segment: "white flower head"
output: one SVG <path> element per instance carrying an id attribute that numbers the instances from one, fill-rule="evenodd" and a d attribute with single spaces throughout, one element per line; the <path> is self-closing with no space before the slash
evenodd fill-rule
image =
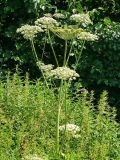
<path id="1" fill-rule="evenodd" d="M 42 28 L 37 26 L 33 26 L 26 24 L 28 25 L 25 25 L 20 28 L 18 28 L 16 32 L 19 33 L 21 33 L 25 39 L 30 40 L 31 40 L 35 37 L 37 33 L 42 32 L 43 32 Z"/>
<path id="2" fill-rule="evenodd" d="M 56 69 L 52 70 L 51 71 L 51 76 L 57 79 L 68 80 L 73 80 L 77 78 L 78 76 L 79 78 L 79 74 L 75 72 L 77 71 L 75 71 L 70 69 L 71 68 L 65 67 L 57 67 Z"/>
<path id="3" fill-rule="evenodd" d="M 41 64 L 41 68 L 44 72 L 48 72 L 52 70 L 54 66 L 55 65 L 50 64 L 46 65 L 43 63 Z"/>
<path id="4" fill-rule="evenodd" d="M 51 28 L 51 31 L 60 38 L 66 40 L 70 40 L 76 38 L 79 33 L 83 31 L 83 29 L 81 28 L 74 28 L 70 26 L 64 26 L 64 28 L 60 27 Z"/>
<path id="5" fill-rule="evenodd" d="M 66 126 L 64 125 L 60 126 L 59 129 L 61 132 L 64 132 L 65 130 L 66 129 L 66 132 L 74 136 L 80 131 L 80 130 L 79 126 L 78 126 L 74 124 L 66 124 Z M 65 128 L 65 127 L 66 127 L 66 128 Z"/>
<path id="6" fill-rule="evenodd" d="M 57 21 L 51 17 L 47 17 L 46 16 L 42 17 L 36 20 L 35 23 L 36 25 L 46 29 L 47 28 L 51 28 L 59 25 Z"/>
<path id="7" fill-rule="evenodd" d="M 88 13 L 84 14 L 86 13 L 83 13 L 79 14 L 73 14 L 70 18 L 70 20 L 74 21 L 78 23 L 91 24 L 92 24 L 92 22 Z"/>
<path id="8" fill-rule="evenodd" d="M 23 159 L 26 160 L 45 160 L 43 159 L 37 155 L 35 154 L 31 154 L 27 156 Z"/>
<path id="9" fill-rule="evenodd" d="M 90 33 L 88 32 L 80 32 L 77 37 L 77 38 L 81 40 L 92 41 L 98 40 L 98 36 Z"/>
<path id="10" fill-rule="evenodd" d="M 56 13 L 52 16 L 55 18 L 60 19 L 65 19 L 65 16 L 61 13 Z"/>

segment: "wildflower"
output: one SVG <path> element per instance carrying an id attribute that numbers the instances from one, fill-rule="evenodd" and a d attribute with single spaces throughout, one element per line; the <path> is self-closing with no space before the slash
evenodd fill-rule
<path id="1" fill-rule="evenodd" d="M 57 79 L 70 80 L 76 79 L 76 77 L 79 77 L 79 74 L 75 72 L 76 71 L 69 69 L 71 68 L 63 67 L 57 67 L 56 69 L 52 70 L 51 71 L 51 76 Z"/>
<path id="2" fill-rule="evenodd" d="M 34 155 L 31 154 L 27 156 L 23 159 L 28 160 L 44 160 L 41 158 L 37 156 L 39 155 L 33 154 Z"/>
<path id="3" fill-rule="evenodd" d="M 45 17 L 42 17 L 36 20 L 35 23 L 36 25 L 46 29 L 46 28 L 50 28 L 53 27 L 58 26 L 58 22 L 54 19 L 52 17 L 48 17 L 44 16 Z"/>
<path id="4" fill-rule="evenodd" d="M 48 72 L 52 70 L 53 69 L 53 65 L 51 64 L 46 65 L 43 63 L 41 64 L 41 68 L 44 72 Z"/>
<path id="5" fill-rule="evenodd" d="M 98 40 L 98 36 L 90 33 L 88 32 L 82 32 L 78 34 L 77 38 L 81 40 L 92 41 Z"/>
<path id="6" fill-rule="evenodd" d="M 79 33 L 83 31 L 83 29 L 81 28 L 73 28 L 70 26 L 65 26 L 64 28 L 60 27 L 53 28 L 50 30 L 60 38 L 66 40 L 68 40 L 76 38 Z"/>
<path id="7" fill-rule="evenodd" d="M 19 33 L 21 33 L 25 39 L 30 40 L 31 40 L 35 37 L 37 33 L 42 32 L 43 32 L 42 28 L 37 26 L 33 26 L 26 24 L 28 25 L 25 25 L 20 28 L 18 28 L 16 32 Z"/>
<path id="8" fill-rule="evenodd" d="M 56 13 L 52 16 L 58 19 L 64 19 L 66 17 L 61 13 Z"/>
<path id="9" fill-rule="evenodd" d="M 67 124 L 66 126 L 64 125 L 60 126 L 59 129 L 61 132 L 64 132 L 66 128 L 66 132 L 70 134 L 74 137 L 75 135 L 79 135 L 77 134 L 80 130 L 79 126 L 78 126 L 74 124 Z"/>
<path id="10" fill-rule="evenodd" d="M 83 14 L 73 14 L 70 18 L 70 20 L 74 21 L 78 23 L 91 24 L 92 24 L 92 22 L 90 18 L 88 13 L 84 14 L 86 13 L 81 13 Z"/>

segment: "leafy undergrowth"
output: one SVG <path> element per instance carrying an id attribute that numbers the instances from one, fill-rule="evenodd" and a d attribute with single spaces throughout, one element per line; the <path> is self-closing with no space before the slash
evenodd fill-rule
<path id="1" fill-rule="evenodd" d="M 1 122 L 0 141 L 0 159 L 4 160 L 65 160 L 120 160 L 120 143 L 119 126 L 115 120 L 116 115 L 115 110 L 110 108 L 107 102 L 107 94 L 104 90 L 97 105 L 94 105 L 94 96 L 93 92 L 89 93 L 85 92 L 81 93 L 77 92 L 73 94 L 75 95 L 74 99 L 68 91 L 67 96 L 64 96 L 64 91 L 61 101 L 61 105 L 60 126 L 63 126 L 66 122 L 71 125 L 75 125 L 79 128 L 77 132 L 73 131 L 69 132 L 64 132 L 60 131 L 59 154 L 56 154 L 56 129 L 57 103 L 58 99 L 56 89 L 51 87 L 50 89 L 46 88 L 41 80 L 34 81 L 34 84 L 30 82 L 28 76 L 23 81 L 16 73 L 11 77 L 8 75 L 6 82 L 0 81 L 0 118 Z M 65 116 L 65 106 L 67 106 L 67 111 Z"/>

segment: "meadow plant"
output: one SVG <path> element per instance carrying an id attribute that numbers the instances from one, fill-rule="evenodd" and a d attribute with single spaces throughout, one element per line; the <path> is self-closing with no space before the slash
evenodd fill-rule
<path id="1" fill-rule="evenodd" d="M 59 26 L 60 23 L 53 18 L 60 19 L 64 19 L 63 15 L 59 13 L 55 13 L 54 15 L 44 15 L 44 17 L 38 18 L 35 22 L 35 27 L 26 25 L 17 30 L 17 32 L 21 33 L 25 39 L 30 40 L 36 64 L 42 72 L 46 86 L 44 86 L 42 81 L 37 81 L 34 85 L 30 85 L 30 82 L 27 76 L 24 82 L 21 82 L 20 78 L 17 78 L 15 74 L 12 81 L 8 77 L 7 88 L 7 96 L 5 96 L 6 100 L 6 106 L 12 105 L 17 108 L 16 115 L 14 112 L 12 116 L 17 115 L 19 109 L 18 122 L 22 122 L 17 129 L 17 131 L 19 127 L 19 132 L 23 134 L 22 136 L 19 134 L 14 136 L 17 138 L 15 139 L 20 156 L 23 156 L 28 154 L 37 152 L 46 153 L 55 159 L 93 159 L 105 159 L 102 157 L 114 157 L 118 158 L 118 141 L 116 146 L 115 144 L 118 139 L 118 126 L 114 119 L 114 114 L 105 108 L 109 105 L 106 102 L 106 93 L 104 92 L 98 105 L 98 114 L 95 110 L 93 102 L 93 96 L 92 92 L 87 98 L 88 93 L 84 92 L 80 98 L 74 102 L 74 98 L 70 97 L 69 88 L 72 81 L 79 77 L 79 74 L 75 71 L 79 62 L 82 51 L 84 47 L 85 41 L 94 41 L 98 39 L 98 37 L 86 31 L 81 27 L 80 23 L 91 24 L 92 23 L 88 14 L 84 14 L 72 15 L 69 20 L 69 24 Z M 34 44 L 35 35 L 44 31 L 47 35 L 55 60 L 56 64 L 55 68 L 52 64 L 45 65 L 42 61 L 38 59 Z M 81 52 L 76 60 L 75 66 L 72 70 L 68 67 L 69 63 L 69 58 L 72 51 L 72 45 L 68 53 L 68 48 L 69 42 L 74 40 L 82 42 Z M 64 40 L 65 44 L 63 60 L 62 66 L 59 66 L 59 62 L 52 42 L 51 35 L 52 34 Z M 57 86 L 52 84 L 55 80 L 59 80 L 61 85 Z M 110 137 L 109 134 L 108 125 L 113 125 L 112 129 L 110 131 Z M 13 118 L 13 122 L 10 126 L 14 126 L 16 122 L 16 118 Z M 72 25 L 72 21 L 76 21 L 78 27 Z M 72 137 L 70 139 L 69 137 L 67 133 L 72 133 Z M 112 133 L 115 137 L 114 142 L 111 138 Z M 65 134 L 60 135 L 60 131 L 64 130 Z M 113 145 L 115 149 L 112 153 L 111 151 Z M 104 114 L 100 112 L 102 110 L 108 114 Z M 51 84 L 49 83 L 48 78 L 51 79 Z M 104 143 L 105 137 L 107 137 L 106 143 Z M 12 133 L 16 132 L 14 127 Z M 111 113 L 111 117 L 107 116 Z M 63 139 L 66 144 L 63 144 Z M 104 132 L 104 125 L 106 126 Z M 116 129 L 116 132 L 112 131 Z M 41 145 L 41 148 L 37 147 Z M 25 118 L 22 120 L 23 116 Z M 34 30 L 33 32 L 30 30 Z M 99 136 L 99 132 L 101 133 Z"/>

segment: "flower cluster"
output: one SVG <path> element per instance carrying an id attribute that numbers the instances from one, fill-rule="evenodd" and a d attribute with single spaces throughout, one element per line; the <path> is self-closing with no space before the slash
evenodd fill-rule
<path id="1" fill-rule="evenodd" d="M 89 14 L 85 14 L 84 13 L 80 14 L 73 14 L 70 18 L 70 20 L 74 21 L 78 23 L 91 24 L 92 24 L 92 22 L 89 16 Z"/>
<path id="2" fill-rule="evenodd" d="M 39 155 L 33 154 L 34 155 L 31 154 L 27 156 L 23 159 L 26 160 L 44 160 L 41 158 L 37 156 Z"/>
<path id="3" fill-rule="evenodd" d="M 43 63 L 41 63 L 41 69 L 45 72 L 50 72 L 53 68 L 54 66 L 51 64 L 46 65 Z"/>
<path id="4" fill-rule="evenodd" d="M 84 30 L 81 28 L 73 28 L 69 26 L 65 26 L 64 28 L 60 27 L 53 28 L 50 30 L 60 38 L 66 40 L 68 40 L 73 39 L 77 37 L 79 33 L 80 33 Z"/>
<path id="5" fill-rule="evenodd" d="M 31 40 L 35 37 L 37 33 L 42 32 L 43 32 L 42 28 L 37 26 L 25 25 L 20 28 L 18 28 L 16 32 L 19 33 L 21 33 L 25 39 L 30 40 Z"/>
<path id="6" fill-rule="evenodd" d="M 64 132 L 66 128 L 66 132 L 70 135 L 72 135 L 72 137 L 77 137 L 78 135 L 78 133 L 80 130 L 79 126 L 78 126 L 74 124 L 66 124 L 66 127 L 65 125 L 59 126 L 59 130 L 62 132 Z"/>
<path id="7" fill-rule="evenodd" d="M 42 17 L 36 20 L 35 23 L 36 25 L 46 29 L 47 28 L 49 28 L 54 27 L 59 25 L 57 21 L 51 17 L 46 16 L 48 17 L 45 16 L 43 17 Z"/>
<path id="8" fill-rule="evenodd" d="M 69 69 L 71 68 L 63 67 L 57 67 L 56 69 L 52 70 L 51 71 L 51 76 L 57 79 L 68 80 L 73 80 L 77 78 L 78 76 L 79 78 L 79 74 L 75 72 L 76 71 Z"/>
<path id="9" fill-rule="evenodd" d="M 55 18 L 60 19 L 64 19 L 66 17 L 61 13 L 56 13 L 52 16 Z"/>
<path id="10" fill-rule="evenodd" d="M 84 32 L 86 31 L 79 33 L 77 37 L 77 38 L 81 40 L 92 41 L 98 40 L 98 36 L 90 33 L 88 32 Z"/>

